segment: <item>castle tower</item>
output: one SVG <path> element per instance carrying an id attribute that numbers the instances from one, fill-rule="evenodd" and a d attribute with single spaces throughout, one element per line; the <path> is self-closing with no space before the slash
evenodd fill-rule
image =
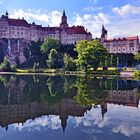
<path id="1" fill-rule="evenodd" d="M 7 11 L 6 12 L 4 16 L 3 14 L 1 18 L 4 19 L 8 19 L 9 15 Z"/>
<path id="2" fill-rule="evenodd" d="M 65 13 L 65 9 L 63 12 L 63 14 L 61 18 L 60 28 L 65 30 L 68 26 L 69 28 L 67 21 L 67 17 Z"/>
<path id="3" fill-rule="evenodd" d="M 67 121 L 68 117 L 67 113 L 62 113 L 64 114 L 60 114 L 61 124 L 62 130 L 63 128 L 63 132 L 65 132 L 65 129 L 67 125 Z"/>
<path id="4" fill-rule="evenodd" d="M 102 118 L 104 118 L 104 116 L 107 111 L 107 104 L 108 103 L 104 102 L 101 104 L 101 108 Z"/>
<path id="5" fill-rule="evenodd" d="M 104 26 L 103 24 L 102 28 L 101 41 L 102 44 L 106 39 L 107 41 L 107 31 Z"/>
<path id="6" fill-rule="evenodd" d="M 7 16 L 9 16 L 8 11 L 6 11 L 5 16 L 9 17 Z"/>

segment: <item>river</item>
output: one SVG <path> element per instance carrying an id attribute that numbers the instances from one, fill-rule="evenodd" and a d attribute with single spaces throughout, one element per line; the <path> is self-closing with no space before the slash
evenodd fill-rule
<path id="1" fill-rule="evenodd" d="M 32 140 L 78 140 L 126 140 L 140 140 L 140 105 L 139 101 L 140 95 L 140 81 L 136 80 L 125 79 L 117 78 L 94 77 L 70 76 L 49 76 L 39 75 L 41 76 L 33 75 L 22 75 L 18 76 L 14 75 L 0 75 L 0 139 L 5 140 Z"/>

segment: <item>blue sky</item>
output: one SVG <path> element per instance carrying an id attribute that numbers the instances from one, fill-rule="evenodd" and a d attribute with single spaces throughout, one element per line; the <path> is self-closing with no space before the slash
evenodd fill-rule
<path id="1" fill-rule="evenodd" d="M 0 13 L 3 14 L 7 11 L 9 12 L 10 17 L 15 18 L 20 18 L 24 17 L 28 22 L 33 22 L 34 20 L 37 24 L 41 24 L 44 26 L 59 26 L 60 20 L 60 18 L 62 14 L 63 9 L 65 9 L 68 19 L 69 24 L 70 26 L 75 25 L 81 25 L 85 26 L 88 30 L 92 32 L 94 38 L 95 37 L 100 37 L 101 27 L 104 24 L 107 29 L 108 29 L 109 37 L 126 36 L 140 35 L 140 0 L 127 0 L 0 0 Z"/>

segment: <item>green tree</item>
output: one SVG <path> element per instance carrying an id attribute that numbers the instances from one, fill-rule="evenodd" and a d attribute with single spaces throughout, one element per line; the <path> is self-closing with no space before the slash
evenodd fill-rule
<path id="1" fill-rule="evenodd" d="M 73 58 L 70 56 L 66 54 L 65 53 L 63 58 L 64 60 L 64 69 L 68 71 L 72 71 L 76 70 L 76 65 Z"/>
<path id="2" fill-rule="evenodd" d="M 33 66 L 33 68 L 36 72 L 37 69 L 39 72 L 39 63 L 37 63 L 35 62 Z"/>
<path id="3" fill-rule="evenodd" d="M 20 65 L 20 61 L 18 56 L 16 56 L 15 59 L 15 61 L 18 67 Z"/>
<path id="4" fill-rule="evenodd" d="M 135 55 L 135 59 L 140 63 L 140 52 L 139 52 Z"/>
<path id="5" fill-rule="evenodd" d="M 99 84 L 101 79 L 99 80 L 86 77 L 81 77 L 76 81 L 78 82 L 74 85 L 77 87 L 77 93 L 75 97 L 74 98 L 75 101 L 79 104 L 83 106 L 91 106 L 92 104 L 96 105 L 100 104 L 105 101 L 108 95 L 107 91 L 107 87 L 104 86 L 105 82 L 106 81 L 101 81 L 104 83 L 100 84 Z M 107 83 L 109 83 L 108 81 Z"/>
<path id="6" fill-rule="evenodd" d="M 61 45 L 60 41 L 49 38 L 47 38 L 41 46 L 41 52 L 44 54 L 49 54 L 50 50 L 54 49 L 58 50 L 59 49 Z"/>
<path id="7" fill-rule="evenodd" d="M 63 66 L 63 59 L 61 54 L 56 51 L 56 49 L 51 49 L 51 50 L 48 56 L 48 60 L 46 60 L 47 64 L 48 67 L 51 68 L 59 68 Z"/>
<path id="8" fill-rule="evenodd" d="M 73 44 L 67 44 L 65 45 L 61 45 L 59 49 L 59 52 L 63 53 L 61 54 L 66 54 L 72 57 L 73 58 L 77 58 L 77 52 L 74 51 L 74 48 L 77 47 Z"/>
<path id="9" fill-rule="evenodd" d="M 0 49 L 0 63 L 2 63 L 4 58 L 4 52 L 1 46 Z"/>
<path id="10" fill-rule="evenodd" d="M 38 41 L 36 42 L 32 41 L 29 46 L 30 51 L 31 53 L 31 57 L 40 56 L 42 56 L 40 48 L 41 44 L 42 46 L 42 41 Z"/>
<path id="11" fill-rule="evenodd" d="M 24 48 L 23 53 L 26 59 L 28 60 L 30 57 L 30 52 L 29 48 L 25 47 L 27 48 Z"/>
<path id="12" fill-rule="evenodd" d="M 11 65 L 8 59 L 4 58 L 4 60 L 1 64 L 0 66 L 0 70 L 5 71 L 12 71 Z"/>
<path id="13" fill-rule="evenodd" d="M 93 70 L 96 70 L 101 62 L 104 61 L 105 61 L 105 58 L 106 60 L 108 54 L 107 50 L 98 40 L 94 40 L 89 42 L 90 41 L 82 40 L 84 41 L 80 41 L 76 46 L 75 50 L 78 54 L 78 58 L 77 58 L 76 62 L 78 66 L 84 68 L 86 73 L 88 69 L 92 67 L 95 69 Z"/>

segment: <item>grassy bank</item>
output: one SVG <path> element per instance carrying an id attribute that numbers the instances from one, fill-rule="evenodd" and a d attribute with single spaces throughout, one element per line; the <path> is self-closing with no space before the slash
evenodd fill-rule
<path id="1" fill-rule="evenodd" d="M 80 72 L 80 70 L 76 71 L 66 71 L 63 69 L 52 69 L 44 68 L 34 69 L 30 69 L 16 68 L 14 72 L 0 72 L 0 74 L 42 74 L 51 75 L 49 74 L 54 75 L 58 74 L 61 75 L 82 75 L 89 74 L 99 76 L 119 76 L 120 74 L 120 72 L 115 68 L 108 68 L 108 70 L 103 70 L 102 68 L 98 68 L 95 72 L 93 69 L 88 70 L 86 74 L 85 72 L 81 70 Z"/>
<path id="2" fill-rule="evenodd" d="M 136 79 L 140 79 L 140 70 L 135 70 L 134 73 L 134 78 Z"/>
<path id="3" fill-rule="evenodd" d="M 71 75 L 76 75 L 85 74 L 85 72 L 83 71 L 65 71 L 62 69 L 40 69 L 36 70 L 32 69 L 16 69 L 16 71 L 14 72 L 19 73 L 37 73 L 52 74 L 56 74 Z M 109 70 L 103 70 L 100 68 L 95 71 L 93 70 L 92 69 L 87 72 L 87 74 L 99 75 L 103 76 L 101 75 L 118 75 L 116 76 L 120 75 L 120 74 L 118 70 L 114 68 L 109 68 Z"/>

